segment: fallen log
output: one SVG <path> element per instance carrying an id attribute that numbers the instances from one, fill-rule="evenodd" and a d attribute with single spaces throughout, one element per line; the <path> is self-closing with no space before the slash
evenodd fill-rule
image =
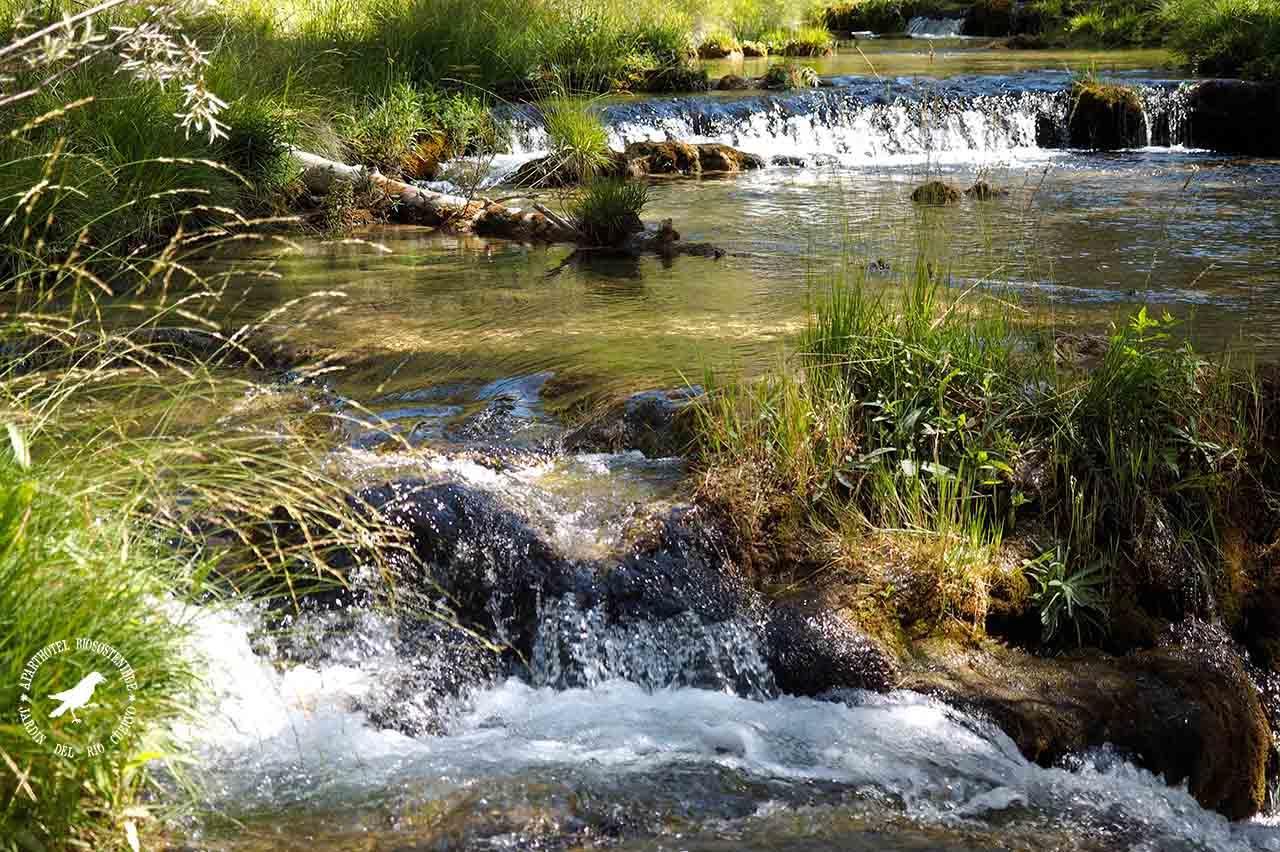
<path id="1" fill-rule="evenodd" d="M 554 242 L 577 242 L 582 234 L 562 217 L 551 215 L 544 209 L 521 209 L 483 198 L 472 198 L 429 190 L 383 175 L 376 169 L 350 165 L 295 148 L 290 152 L 302 170 L 301 178 L 308 190 L 317 195 L 326 195 L 336 181 L 369 182 L 378 187 L 396 202 L 399 213 L 406 221 L 440 227 L 459 232 L 470 232 L 514 239 Z"/>
<path id="2" fill-rule="evenodd" d="M 398 215 L 402 220 L 444 228 L 452 231 L 530 241 L 575 243 L 587 249 L 633 255 L 656 254 L 668 260 L 681 254 L 719 259 L 726 252 L 708 243 L 683 243 L 669 218 L 657 226 L 646 228 L 637 220 L 637 230 L 620 246 L 592 247 L 582 229 L 536 201 L 527 210 L 484 198 L 470 198 L 426 189 L 383 175 L 376 169 L 350 165 L 295 148 L 291 152 L 302 171 L 301 178 L 308 190 L 317 195 L 326 195 L 337 181 L 371 182 L 397 202 Z M 579 252 L 574 252 L 556 271 L 579 259 Z"/>

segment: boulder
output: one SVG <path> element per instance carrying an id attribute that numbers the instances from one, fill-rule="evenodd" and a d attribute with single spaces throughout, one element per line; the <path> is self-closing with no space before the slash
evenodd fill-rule
<path id="1" fill-rule="evenodd" d="M 356 504 L 370 508 L 389 526 L 404 532 L 401 544 L 387 556 L 404 591 L 437 600 L 443 597 L 460 618 L 491 636 L 527 653 L 534 631 L 538 602 L 541 596 L 565 594 L 579 589 L 582 581 L 579 569 L 558 555 L 518 514 L 501 506 L 491 494 L 456 483 L 433 483 L 405 478 L 362 490 L 355 496 Z"/>
<path id="2" fill-rule="evenodd" d="M 911 197 L 913 202 L 924 204 L 947 205 L 958 203 L 962 197 L 960 191 L 951 185 L 935 180 L 921 185 L 912 192 Z"/>
<path id="3" fill-rule="evenodd" d="M 662 621 L 684 613 L 692 613 L 709 624 L 753 613 L 758 606 L 756 597 L 736 563 L 728 540 L 702 509 L 681 506 L 648 521 L 649 528 L 640 532 L 629 553 L 618 563 L 600 568 L 598 595 L 612 618 L 618 620 Z"/>
<path id="4" fill-rule="evenodd" d="M 764 633 L 766 658 L 779 689 L 793 695 L 814 696 L 837 689 L 867 689 L 884 691 L 892 688 L 899 677 L 893 657 L 883 647 L 837 610 L 815 600 L 800 599 L 772 603 L 767 613 Z"/>
<path id="5" fill-rule="evenodd" d="M 992 644 L 962 649 L 943 639 L 917 645 L 913 669 L 903 676 L 901 687 L 936 695 L 967 710 L 986 714 L 1008 734 L 1028 758 L 1048 767 L 1084 750 L 1110 743 L 1133 761 L 1175 785 L 1183 783 L 1204 807 L 1217 810 L 1233 820 L 1254 816 L 1264 804 L 1267 763 L 1271 749 L 1271 733 L 1257 690 L 1248 676 L 1243 659 L 1227 641 L 1190 641 L 1172 635 L 1159 647 L 1123 657 L 1111 657 L 1094 652 L 1044 659 Z"/>
<path id="6" fill-rule="evenodd" d="M 693 144 L 675 141 L 637 142 L 629 144 L 620 159 L 626 164 L 623 170 L 627 176 L 638 177 L 649 175 L 697 175 L 707 172 L 735 172 L 764 167 L 763 158 L 717 143 Z"/>
<path id="7" fill-rule="evenodd" d="M 1147 136 L 1146 120 L 1140 99 L 1134 90 L 1123 86 L 1093 82 L 1076 82 L 1071 91 L 1071 103 L 1068 121 L 1068 140 L 1071 147 L 1099 150 L 1111 150 L 1139 147 L 1145 143 Z"/>
<path id="8" fill-rule="evenodd" d="M 738 172 L 765 167 L 765 162 L 761 157 L 718 143 L 705 143 L 697 145 L 702 172 Z"/>
<path id="9" fill-rule="evenodd" d="M 762 42 L 754 41 L 744 41 L 741 46 L 744 57 L 751 58 L 762 58 L 768 55 L 768 46 Z"/>
<path id="10" fill-rule="evenodd" d="M 636 88 L 648 92 L 705 92 L 711 87 L 706 69 L 695 65 L 678 64 L 645 71 Z"/>
<path id="11" fill-rule="evenodd" d="M 564 449 L 575 452 L 614 452 L 637 450 L 652 458 L 680 456 L 687 450 L 694 437 L 688 405 L 704 392 L 699 386 L 638 393 L 611 407 L 601 415 L 571 430 L 563 439 Z"/>
<path id="12" fill-rule="evenodd" d="M 1264 156 L 1280 156 L 1280 84 L 1230 80 L 1206 80 L 1193 85 L 1188 96 L 1188 142 L 1191 146 L 1225 152 Z"/>

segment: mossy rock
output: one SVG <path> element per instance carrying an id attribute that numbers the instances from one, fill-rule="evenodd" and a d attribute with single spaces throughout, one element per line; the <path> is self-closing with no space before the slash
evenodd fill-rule
<path id="1" fill-rule="evenodd" d="M 930 181 L 914 189 L 911 195 L 912 202 L 923 204 L 948 205 L 958 203 L 962 196 L 960 191 L 954 187 L 941 181 Z"/>
<path id="2" fill-rule="evenodd" d="M 1099 150 L 1112 150 L 1139 147 L 1145 143 L 1147 132 L 1145 115 L 1137 92 L 1129 87 L 1092 81 L 1076 81 L 1071 90 L 1072 103 L 1068 123 L 1068 140 L 1072 147 Z"/>
<path id="3" fill-rule="evenodd" d="M 1271 732 L 1266 713 L 1240 654 L 1218 629 L 1200 622 L 1187 631 L 1175 629 L 1164 635 L 1157 648 L 1117 658 L 1091 650 L 1067 657 L 1041 658 L 989 642 L 978 649 L 939 639 L 914 647 L 912 669 L 905 673 L 899 686 L 938 696 L 957 706 L 987 715 L 1009 735 L 1026 757 L 1046 767 L 1093 747 L 1111 744 L 1136 763 L 1176 785 L 1184 783 L 1201 805 L 1233 819 L 1245 819 L 1259 812 L 1265 803 L 1267 766 L 1271 748 Z"/>
<path id="4" fill-rule="evenodd" d="M 767 45 L 762 42 L 756 41 L 747 41 L 742 43 L 741 48 L 744 57 L 751 58 L 760 58 L 767 57 L 769 52 Z"/>

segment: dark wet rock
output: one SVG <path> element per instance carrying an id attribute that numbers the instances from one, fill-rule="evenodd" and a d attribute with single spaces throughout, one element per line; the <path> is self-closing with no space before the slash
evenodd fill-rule
<path id="1" fill-rule="evenodd" d="M 355 500 L 374 509 L 382 520 L 405 534 L 404 546 L 386 555 L 398 582 L 427 597 L 443 597 L 461 618 L 525 652 L 531 640 L 539 597 L 543 595 L 569 593 L 578 589 L 579 571 L 542 540 L 521 516 L 500 505 L 492 495 L 455 483 L 429 484 L 420 480 L 398 480 L 360 491 Z"/>
<path id="2" fill-rule="evenodd" d="M 1123 86 L 1091 82 L 1078 82 L 1072 87 L 1070 111 L 1068 122 L 1068 140 L 1072 147 L 1099 150 L 1111 150 L 1140 147 L 1146 140 L 1146 120 L 1140 99 L 1133 89 Z"/>
<path id="3" fill-rule="evenodd" d="M 1207 80 L 1194 84 L 1188 95 L 1189 144 L 1194 147 L 1207 148 L 1217 151 L 1264 156 L 1280 156 L 1280 83 L 1265 83 L 1236 80 Z"/>
<path id="4" fill-rule="evenodd" d="M 611 616 L 619 620 L 664 620 L 689 611 L 707 622 L 720 622 L 749 613 L 756 608 L 756 600 L 736 562 L 729 541 L 702 509 L 689 507 L 678 507 L 649 522 L 651 527 L 639 535 L 630 553 L 614 566 L 603 569 L 599 580 L 600 594 Z"/>
<path id="5" fill-rule="evenodd" d="M 733 74 L 727 74 L 720 78 L 716 86 L 718 90 L 743 90 L 752 88 L 753 84 L 751 80 L 742 76 Z"/>
<path id="6" fill-rule="evenodd" d="M 896 663 L 884 648 L 838 611 L 815 600 L 791 600 L 771 603 L 766 616 L 765 637 L 766 658 L 779 688 L 784 692 L 797 695 L 812 696 L 837 689 L 856 689 L 887 690 L 893 687 L 898 677 Z"/>
<path id="7" fill-rule="evenodd" d="M 651 458 L 682 456 L 692 442 L 694 436 L 689 408 L 690 403 L 704 392 L 699 386 L 678 389 L 648 391 L 636 394 L 609 409 L 602 415 L 570 431 L 563 440 L 564 449 L 575 452 L 616 452 L 636 449 Z"/>
<path id="8" fill-rule="evenodd" d="M 970 198 L 983 201 L 997 199 L 1006 197 L 1010 194 L 1007 189 L 996 187 L 984 181 L 978 181 L 965 191 L 965 195 Z"/>
<path id="9" fill-rule="evenodd" d="M 1141 500 L 1133 526 L 1135 531 L 1132 546 L 1132 565 L 1126 573 L 1144 610 L 1172 621 L 1179 621 L 1188 616 L 1208 616 L 1214 608 L 1213 584 L 1204 557 L 1199 551 L 1194 538 L 1181 534 L 1182 527 L 1159 498 L 1148 495 Z"/>
<path id="10" fill-rule="evenodd" d="M 762 58 L 768 56 L 768 47 L 763 42 L 753 41 L 744 41 L 741 46 L 744 57 L 751 58 Z"/>
<path id="11" fill-rule="evenodd" d="M 1047 767 L 1093 747 L 1111 744 L 1140 766 L 1165 777 L 1169 784 L 1185 784 L 1202 805 L 1237 820 L 1254 815 L 1263 804 L 1271 734 L 1256 687 L 1249 680 L 1242 657 L 1226 642 L 1193 641 L 1171 634 L 1160 647 L 1117 658 L 1092 652 L 1046 660 L 990 643 L 980 648 L 959 648 L 941 639 L 917 646 L 911 670 L 905 674 L 900 686 L 936 695 L 963 708 L 985 714 L 998 724 L 1029 758 Z"/>
<path id="12" fill-rule="evenodd" d="M 938 181 L 930 181 L 916 188 L 911 195 L 912 202 L 924 204 L 945 205 L 958 203 L 962 197 L 960 191 L 951 185 Z"/>
<path id="13" fill-rule="evenodd" d="M 770 161 L 773 166 L 780 166 L 804 168 L 808 165 L 807 160 L 803 157 L 792 155 L 774 155 Z"/>

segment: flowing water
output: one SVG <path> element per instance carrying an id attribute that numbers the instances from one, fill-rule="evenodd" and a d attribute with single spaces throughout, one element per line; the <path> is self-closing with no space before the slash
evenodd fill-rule
<path id="1" fill-rule="evenodd" d="M 319 404 L 351 415 L 332 462 L 355 485 L 411 475 L 488 494 L 569 560 L 602 560 L 625 549 L 635 520 L 687 497 L 681 461 L 629 454 L 545 452 L 564 399 L 695 382 L 704 367 L 752 373 L 774 366 L 832 268 L 851 263 L 876 287 L 923 252 L 946 270 L 952 287 L 1003 300 L 1036 321 L 1098 327 L 1139 303 L 1187 317 L 1189 333 L 1207 348 L 1241 344 L 1274 358 L 1280 314 L 1280 163 L 1184 149 L 1180 82 L 1127 54 L 1116 73 L 1141 88 L 1148 118 L 1148 146 L 1104 155 L 1058 148 L 1068 77 L 1047 60 L 946 47 L 928 56 L 882 44 L 874 59 L 903 73 L 877 79 L 838 56 L 823 69 L 832 85 L 812 92 L 619 99 L 604 108 L 614 142 L 668 138 L 723 141 L 786 163 L 721 179 L 655 181 L 648 219 L 671 217 L 686 239 L 711 241 L 729 251 L 724 258 L 571 258 L 569 250 L 387 227 L 367 235 L 391 251 L 308 241 L 293 255 L 218 257 L 210 268 L 271 266 L 278 276 L 255 283 L 242 308 L 251 315 L 298 297 L 341 290 L 340 312 L 310 316 L 292 336 L 343 355 L 347 369 L 327 375 Z M 307 614 L 284 626 L 258 611 L 199 613 L 192 646 L 212 662 L 210 705 L 189 734 L 208 761 L 202 774 L 209 814 L 187 827 L 195 848 L 260 849 L 1062 849 L 1205 850 L 1280 849 L 1280 835 L 1265 818 L 1234 825 L 1104 749 L 1049 770 L 1030 764 L 995 726 L 913 693 L 844 693 L 817 700 L 779 696 L 760 654 L 758 629 L 747 619 L 707 623 L 688 614 L 618 624 L 568 598 L 541 601 L 531 659 L 457 689 L 435 689 L 457 667 L 448 643 L 403 616 L 371 611 Z M 1011 191 L 999 200 L 920 210 L 907 198 L 918 182 L 936 177 L 964 186 L 979 178 Z M 546 145 L 534 115 L 512 115 L 513 154 L 480 164 L 498 196 L 503 175 Z M 476 447 L 505 454 L 501 465 L 475 462 Z M 948 71 L 910 80 L 926 60 Z"/>

